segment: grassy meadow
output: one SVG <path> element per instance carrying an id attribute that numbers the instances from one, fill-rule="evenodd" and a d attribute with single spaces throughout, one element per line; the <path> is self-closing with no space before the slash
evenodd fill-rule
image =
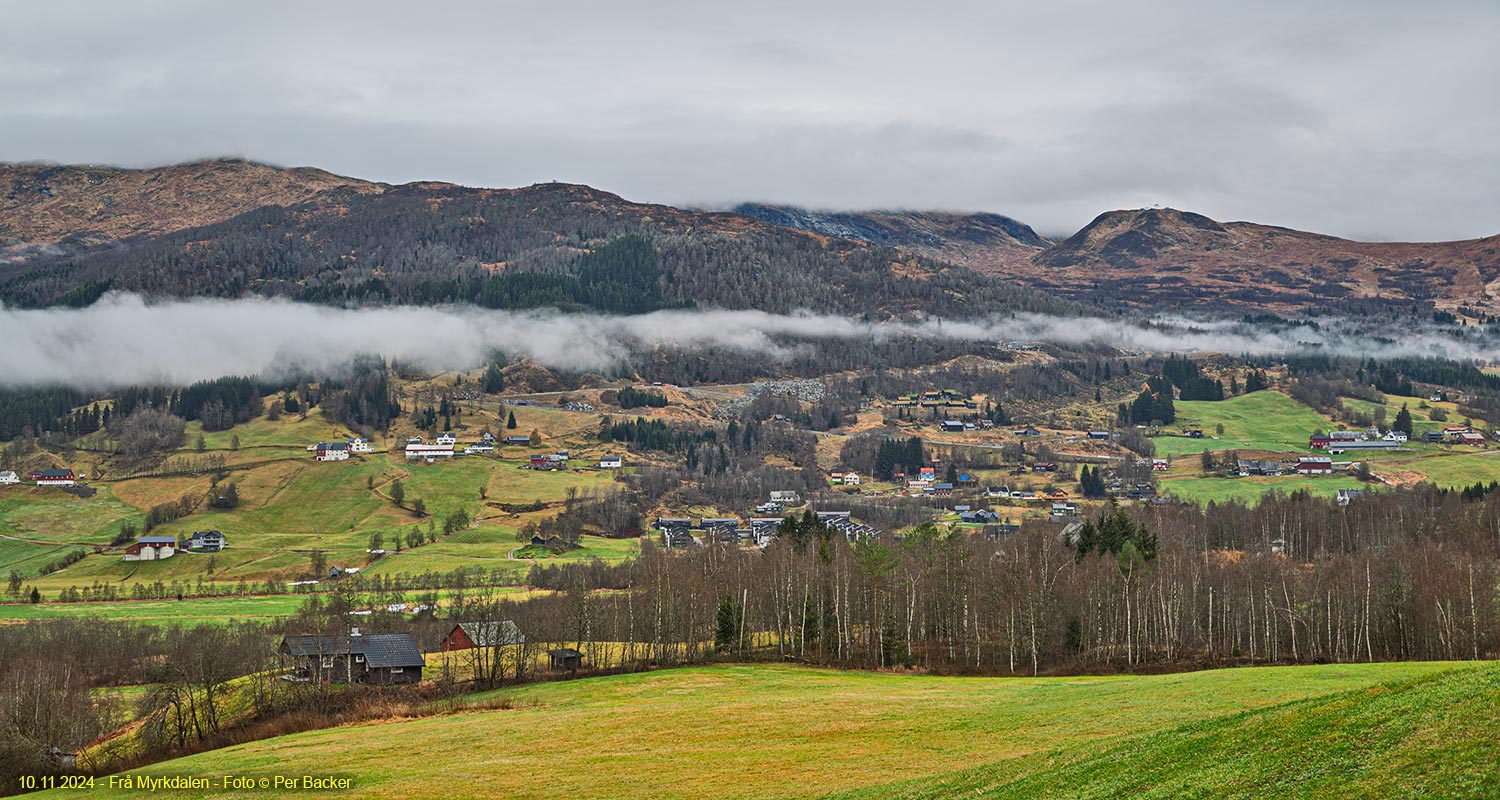
<path id="1" fill-rule="evenodd" d="M 1494 770 L 1471 762 L 1487 748 L 1496 726 L 1497 669 L 1450 664 L 1409 663 L 1246 668 L 1166 675 L 1056 678 L 970 678 L 835 671 L 776 665 L 711 666 L 529 685 L 476 696 L 476 700 L 507 700 L 513 707 L 321 730 L 255 742 L 162 763 L 142 771 L 154 775 L 341 775 L 355 780 L 347 798 L 511 797 L 804 798 L 853 791 L 864 797 L 955 797 L 946 781 L 961 779 L 981 789 L 1024 778 L 1049 791 L 994 796 L 1065 796 L 1096 778 L 1067 768 L 1128 771 L 1126 753 L 1139 753 L 1154 779 L 1190 789 L 1201 772 L 1222 782 L 1236 777 L 1222 763 L 1244 741 L 1300 755 L 1302 772 L 1418 752 L 1414 745 L 1433 746 L 1461 765 Z M 1244 796 L 1276 796 L 1275 774 L 1264 768 L 1244 776 Z M 1375 747 L 1365 747 L 1356 732 L 1368 722 L 1381 722 Z M 1254 748 L 1237 757 L 1267 768 L 1275 759 Z M 181 797 L 234 797 L 233 791 L 179 792 Z M 1129 796 L 1117 778 L 1109 793 L 1088 796 Z M 1338 733 L 1325 740 L 1317 726 L 1327 724 Z M 1445 734 L 1475 726 L 1455 741 Z"/>
<path id="2" fill-rule="evenodd" d="M 1309 453 L 1308 437 L 1316 429 L 1328 430 L 1332 424 L 1329 419 L 1286 395 L 1272 390 L 1264 390 L 1219 401 L 1178 401 L 1175 405 L 1178 420 L 1168 429 L 1176 431 L 1195 427 L 1203 431 L 1204 437 L 1198 440 L 1174 434 L 1154 437 L 1158 456 L 1176 457 L 1220 450 L 1256 450 Z M 1224 435 L 1216 434 L 1216 425 L 1224 425 Z"/>
<path id="3" fill-rule="evenodd" d="M 214 510 L 201 503 L 191 515 L 159 525 L 151 534 L 178 536 L 213 528 L 226 533 L 230 547 L 218 554 L 181 553 L 159 562 L 124 562 L 118 552 L 92 553 L 109 542 L 124 523 L 140 526 L 149 508 L 185 497 L 204 498 L 212 483 L 208 475 L 91 480 L 95 495 L 84 499 L 55 488 L 22 485 L 0 487 L 0 577 L 17 571 L 48 598 L 69 587 L 113 583 L 128 595 L 130 584 L 179 581 L 228 583 L 306 579 L 314 550 L 322 553 L 330 565 L 366 567 L 380 573 L 447 571 L 460 567 L 499 568 L 521 582 L 534 559 L 512 557 L 518 531 L 530 520 L 552 516 L 569 492 L 608 491 L 615 475 L 580 467 L 591 462 L 599 416 L 528 407 L 516 409 L 519 430 L 540 432 L 544 444 L 530 448 L 506 448 L 505 454 L 461 457 L 445 463 L 412 463 L 377 439 L 375 453 L 357 455 L 344 462 L 319 463 L 305 447 L 319 440 L 341 439 L 348 434 L 316 410 L 305 419 L 290 414 L 274 421 L 261 417 L 223 432 L 204 433 L 192 422 L 178 457 L 198 457 L 197 440 L 201 434 L 206 452 L 224 456 L 241 501 L 237 509 Z M 212 618 L 243 604 L 245 617 L 279 616 L 284 611 L 282 598 L 226 598 L 202 602 L 202 611 L 187 611 L 188 618 Z M 624 558 L 635 552 L 638 543 L 586 537 L 584 548 L 565 554 L 525 553 L 538 559 Z M 565 447 L 573 451 L 578 469 L 539 473 L 522 468 L 528 453 Z M 425 534 L 434 525 L 440 539 L 375 561 L 367 552 L 373 535 L 380 534 L 388 551 L 415 526 Z M 114 613 L 95 604 L 81 610 L 0 604 L 0 621 L 59 615 Z M 474 523 L 471 528 L 442 537 L 443 519 L 461 509 Z M 88 553 L 81 561 L 42 577 L 39 568 L 75 550 Z M 476 438 L 481 427 L 502 431 L 497 422 L 476 411 L 462 439 Z M 146 606 L 121 603 L 122 615 L 157 618 Z M 401 507 L 393 501 L 391 489 L 398 479 L 405 490 Z M 516 512 L 506 508 L 537 503 L 542 511 Z M 420 498 L 427 514 L 419 517 L 413 507 Z M 179 612 L 162 609 L 162 620 Z M 237 436 L 239 449 L 228 449 Z"/>

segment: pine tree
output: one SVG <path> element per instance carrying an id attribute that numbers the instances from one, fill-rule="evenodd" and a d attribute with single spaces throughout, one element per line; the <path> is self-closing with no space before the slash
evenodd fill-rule
<path id="1" fill-rule="evenodd" d="M 512 430 L 517 429 L 517 421 L 514 412 L 510 410 L 506 424 L 506 428 Z"/>
<path id="2" fill-rule="evenodd" d="M 1406 404 L 1403 404 L 1392 425 L 1392 430 L 1404 433 L 1409 437 L 1413 436 L 1414 429 L 1412 417 L 1408 409 Z"/>

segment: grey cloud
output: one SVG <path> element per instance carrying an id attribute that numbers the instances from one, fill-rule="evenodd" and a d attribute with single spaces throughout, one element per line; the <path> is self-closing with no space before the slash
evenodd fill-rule
<path id="1" fill-rule="evenodd" d="M 675 2 L 526 4 L 454 0 L 439 12 L 395 2 L 204 4 L 181 0 L 128 4 L 75 2 L 8 4 L 0 34 L 0 159 L 152 165 L 206 156 L 235 155 L 395 182 L 425 178 L 504 187 L 555 178 L 585 182 L 646 202 L 721 204 L 754 199 L 838 208 L 913 207 L 988 210 L 1015 216 L 1052 235 L 1071 232 L 1105 209 L 1156 204 L 1349 236 L 1390 239 L 1466 238 L 1497 233 L 1500 172 L 1500 6 L 1486 0 L 1429 3 L 1363 2 L 1217 4 L 1171 0 L 1143 5 L 1069 0 L 1052 3 L 767 2 L 750 6 Z"/>
<path id="2" fill-rule="evenodd" d="M 707 347 L 786 359 L 826 340 L 920 337 L 980 342 L 1044 342 L 1066 345 L 1105 345 L 1144 352 L 1227 352 L 1233 354 L 1278 354 L 1315 346 L 1329 352 L 1352 355 L 1425 355 L 1493 359 L 1500 349 L 1494 339 L 1456 338 L 1437 331 L 1412 331 L 1396 342 L 1351 332 L 1350 326 L 1299 327 L 1284 331 L 1267 331 L 1232 322 L 1166 318 L 1130 322 L 1121 319 L 1061 318 L 1032 314 L 972 321 L 923 320 L 882 323 L 811 313 L 776 315 L 758 311 L 662 311 L 633 317 L 536 311 L 489 311 L 470 307 L 341 309 L 269 299 L 167 301 L 153 303 L 130 294 L 110 294 L 87 309 L 0 310 L 0 386 L 19 386 L 60 383 L 95 389 L 149 383 L 180 385 L 226 375 L 279 376 L 299 369 L 334 375 L 357 355 L 375 354 L 439 370 L 470 370 L 495 349 L 563 371 L 608 371 L 629 367 L 636 356 L 662 346 L 687 349 Z"/>

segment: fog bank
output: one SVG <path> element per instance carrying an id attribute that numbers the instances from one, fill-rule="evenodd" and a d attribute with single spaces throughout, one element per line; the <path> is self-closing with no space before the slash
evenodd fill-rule
<path id="1" fill-rule="evenodd" d="M 299 370 L 331 375 L 357 355 L 375 353 L 433 370 L 462 370 L 480 366 L 493 350 L 565 371 L 603 371 L 629 366 L 634 356 L 660 346 L 688 349 L 705 346 L 784 359 L 819 340 L 912 337 L 973 341 L 1052 343 L 1062 345 L 1108 344 L 1129 351 L 1160 352 L 1210 351 L 1254 355 L 1282 354 L 1313 346 L 1343 355 L 1426 355 L 1489 360 L 1497 356 L 1493 340 L 1457 337 L 1440 329 L 1407 330 L 1397 342 L 1339 330 L 1337 325 L 1267 329 L 1236 322 L 1161 318 L 1151 321 L 1093 318 L 1062 318 L 1030 314 L 979 320 L 875 323 L 847 317 L 803 313 L 780 315 L 757 311 L 675 310 L 632 316 L 536 311 L 496 311 L 464 306 L 341 309 L 274 299 L 148 301 L 133 294 L 109 294 L 87 309 L 0 309 L 0 386 L 60 383 L 94 389 L 143 384 L 181 385 L 226 375 L 262 375 L 272 378 Z"/>

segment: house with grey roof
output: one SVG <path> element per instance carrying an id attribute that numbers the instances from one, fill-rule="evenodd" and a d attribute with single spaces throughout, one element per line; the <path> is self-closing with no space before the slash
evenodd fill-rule
<path id="1" fill-rule="evenodd" d="M 292 662 L 293 668 L 287 679 L 298 681 L 338 683 L 364 683 L 380 685 L 412 684 L 420 682 L 425 660 L 413 637 L 405 633 L 361 634 L 358 628 L 352 628 L 348 634 L 331 636 L 313 635 L 285 637 L 279 649 L 283 659 Z"/>

